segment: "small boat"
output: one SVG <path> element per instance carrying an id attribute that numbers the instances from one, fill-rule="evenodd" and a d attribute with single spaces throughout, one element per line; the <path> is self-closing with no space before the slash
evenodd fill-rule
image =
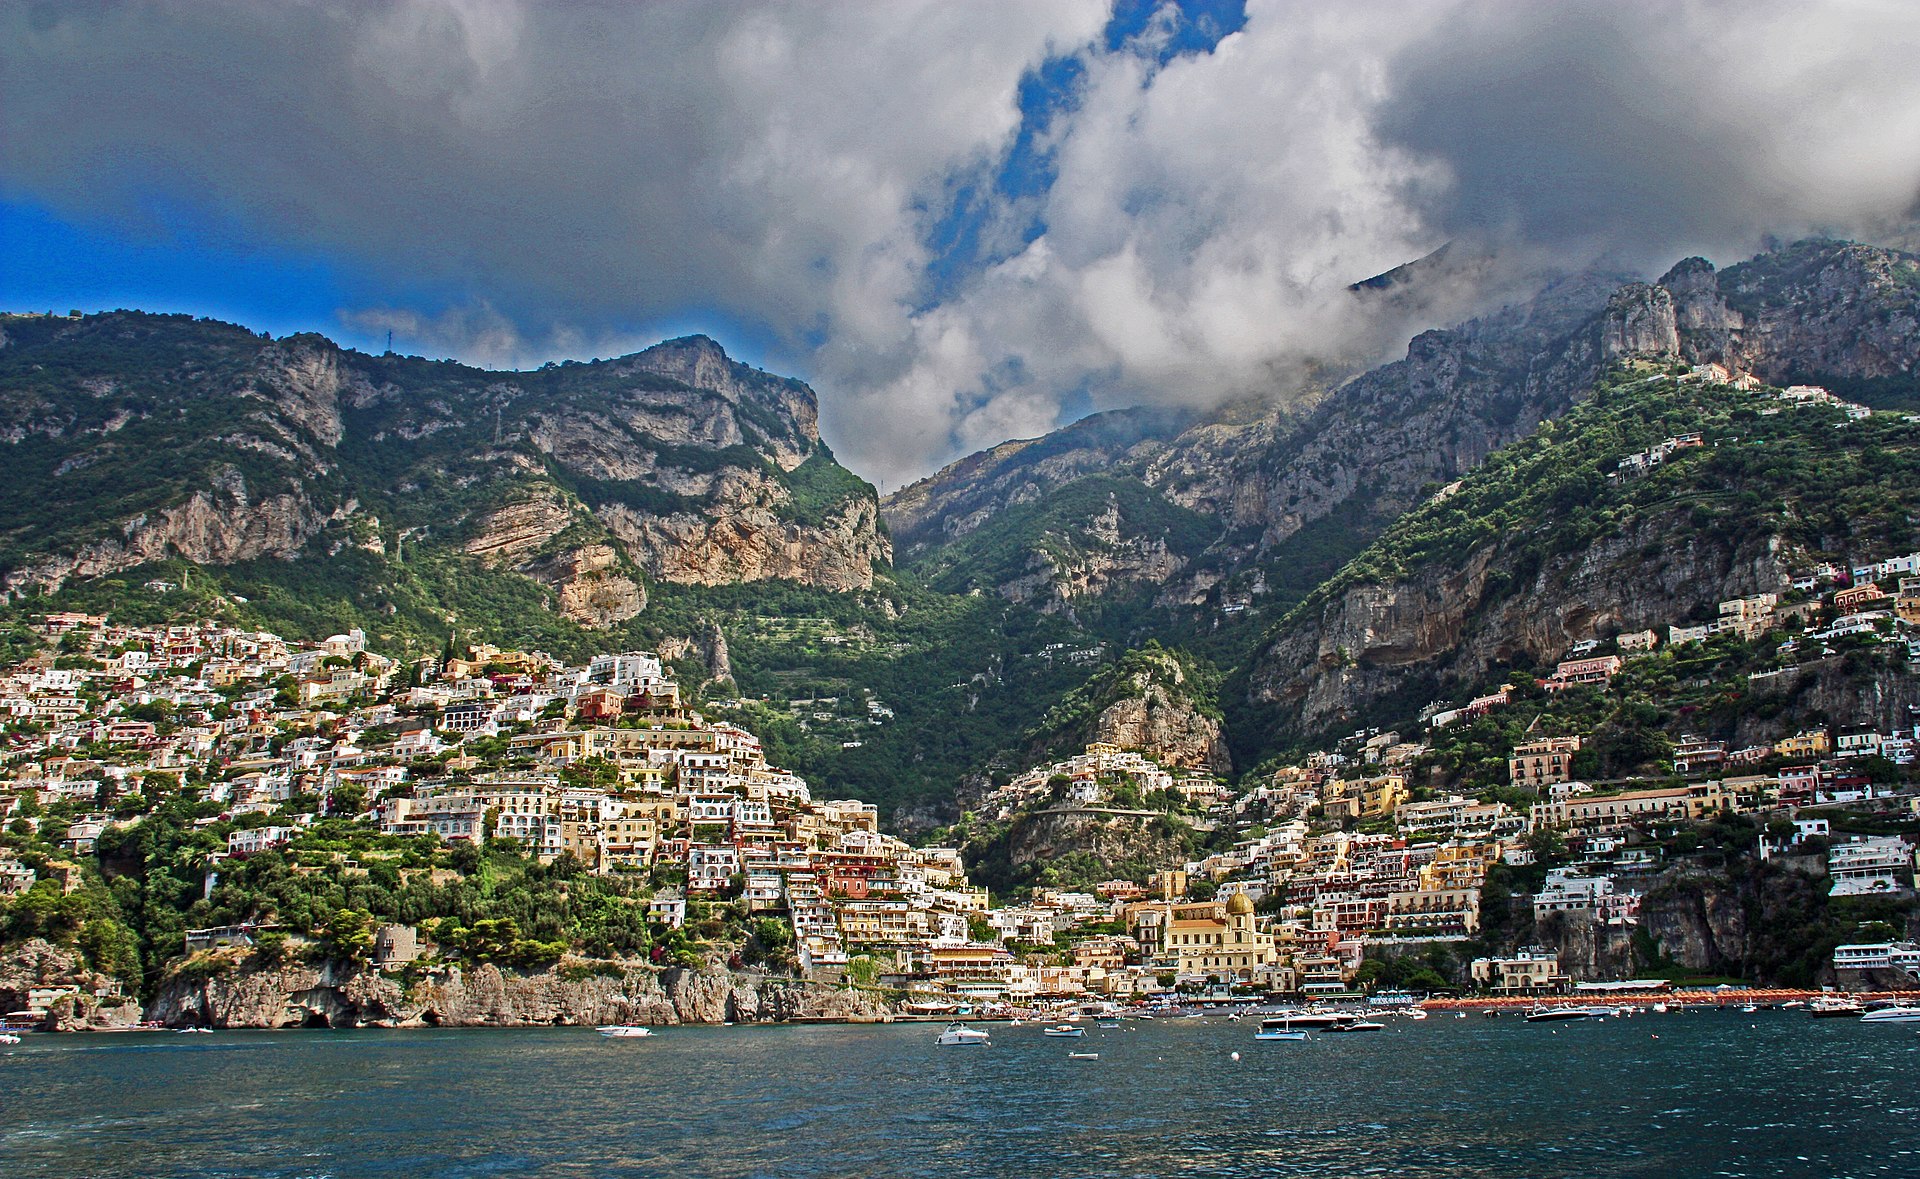
<path id="1" fill-rule="evenodd" d="M 1121 1028 L 1121 1023 L 1117 1021 L 1102 1021 L 1097 1023 L 1097 1027 L 1104 1030 L 1116 1030 Z"/>
<path id="2" fill-rule="evenodd" d="M 22 1041 L 19 1035 L 9 1032 L 0 1033 L 0 1045 L 6 1045 L 8 1046 L 19 1045 Z"/>
<path id="3" fill-rule="evenodd" d="M 1920 1006 L 1895 1004 L 1866 1011 L 1861 1017 L 1862 1023 L 1909 1023 L 1920 1022 Z"/>
<path id="4" fill-rule="evenodd" d="M 1810 1015 L 1815 1018 L 1847 1018 L 1861 1016 L 1864 1011 L 1860 1002 L 1850 997 L 1835 996 L 1824 996 L 1812 1001 L 1808 1008 Z"/>
<path id="5" fill-rule="evenodd" d="M 1263 1029 L 1255 1032 L 1254 1039 L 1265 1041 L 1306 1041 L 1309 1033 L 1305 1030 Z"/>
<path id="6" fill-rule="evenodd" d="M 1079 1038 L 1084 1036 L 1085 1032 L 1084 1028 L 1063 1023 L 1058 1025 L 1045 1028 L 1043 1034 L 1050 1037 Z"/>
<path id="7" fill-rule="evenodd" d="M 1417 1021 L 1425 1020 L 1429 1017 L 1429 1013 L 1423 1009 L 1417 1008 L 1406 1010 L 1405 1017 L 1410 1020 Z"/>
<path id="8" fill-rule="evenodd" d="M 1459 1020 L 1468 1019 L 1468 1013 L 1464 1011 L 1454 1012 L 1454 1018 Z"/>
<path id="9" fill-rule="evenodd" d="M 1386 1025 L 1380 1022 L 1361 1019 L 1339 1023 L 1326 1030 L 1340 1033 L 1376 1031 L 1385 1030 Z"/>
<path id="10" fill-rule="evenodd" d="M 936 1042 L 938 1046 L 988 1046 L 990 1033 L 983 1029 L 973 1029 L 959 1022 L 949 1024 L 938 1036 Z"/>
<path id="11" fill-rule="evenodd" d="M 1756 1013 L 1759 1009 L 1757 1005 L 1751 1004 L 1747 1004 L 1740 1008 L 1741 1013 L 1746 1014 L 1751 1014 Z"/>
<path id="12" fill-rule="evenodd" d="M 177 1029 L 178 1034 L 211 1034 L 212 1029 L 204 1027 L 199 1027 L 185 1027 Z"/>
<path id="13" fill-rule="evenodd" d="M 1651 1008 L 1652 1012 L 1658 1014 L 1666 1014 L 1669 1010 L 1669 1005 L 1663 1002 L 1657 1002 Z"/>
<path id="14" fill-rule="evenodd" d="M 595 1029 L 601 1036 L 609 1038 L 638 1038 L 653 1035 L 649 1027 L 633 1025 L 605 1025 Z"/>
<path id="15" fill-rule="evenodd" d="M 1092 1052 L 1070 1052 L 1067 1059 L 1078 1060 L 1098 1060 L 1098 1053 Z"/>
<path id="16" fill-rule="evenodd" d="M 1610 1009 L 1579 1006 L 1541 1006 L 1530 1009 L 1525 1016 L 1527 1022 L 1544 1022 L 1574 1020 L 1593 1018 L 1602 1018 L 1611 1013 Z"/>

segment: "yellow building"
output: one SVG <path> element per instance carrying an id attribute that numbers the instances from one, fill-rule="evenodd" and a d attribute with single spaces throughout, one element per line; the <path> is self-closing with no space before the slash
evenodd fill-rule
<path id="1" fill-rule="evenodd" d="M 1224 981 L 1252 981 L 1256 973 L 1276 964 L 1273 936 L 1254 928 L 1254 905 L 1244 893 L 1234 893 L 1225 903 L 1222 918 L 1174 919 L 1167 927 L 1167 952 L 1175 958 L 1179 975 L 1214 978 Z"/>
<path id="2" fill-rule="evenodd" d="M 1828 732 L 1823 729 L 1802 732 L 1776 742 L 1774 752 L 1783 758 L 1796 759 L 1817 758 L 1828 754 L 1832 747 Z"/>

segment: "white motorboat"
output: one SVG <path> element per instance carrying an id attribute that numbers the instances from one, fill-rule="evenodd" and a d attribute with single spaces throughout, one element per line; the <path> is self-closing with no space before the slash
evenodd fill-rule
<path id="1" fill-rule="evenodd" d="M 1569 1006 L 1539 1006 L 1528 1011 L 1525 1016 L 1527 1022 L 1541 1022 L 1575 1020 L 1593 1018 L 1604 1018 L 1613 1014 L 1612 1008 L 1601 1007 Z"/>
<path id="2" fill-rule="evenodd" d="M 1413 1008 L 1405 1011 L 1404 1016 L 1408 1019 L 1414 1021 L 1419 1021 L 1429 1019 L 1429 1014 L 1426 1010 L 1419 1008 Z"/>
<path id="3" fill-rule="evenodd" d="M 1864 1010 L 1858 1000 L 1844 996 L 1823 996 L 1813 1000 L 1808 1007 L 1809 1014 L 1816 1018 L 1844 1018 L 1860 1016 Z"/>
<path id="4" fill-rule="evenodd" d="M 1069 1052 L 1068 1058 L 1074 1060 L 1096 1060 L 1099 1058 L 1098 1053 L 1092 1052 Z"/>
<path id="5" fill-rule="evenodd" d="M 638 1038 L 653 1035 L 649 1027 L 633 1025 L 605 1025 L 595 1029 L 602 1037 L 613 1038 Z"/>
<path id="6" fill-rule="evenodd" d="M 939 1035 L 936 1042 L 938 1046 L 988 1046 L 990 1033 L 983 1029 L 973 1029 L 959 1022 L 949 1024 Z"/>
<path id="7" fill-rule="evenodd" d="M 1261 1026 L 1263 1030 L 1275 1028 L 1283 1030 L 1324 1030 L 1359 1018 L 1349 1013 L 1334 1011 L 1293 1009 L 1277 1011 L 1263 1020 Z"/>
<path id="8" fill-rule="evenodd" d="M 1895 1004 L 1866 1011 L 1861 1017 L 1862 1023 L 1909 1023 L 1920 1022 L 1920 1006 Z"/>
<path id="9" fill-rule="evenodd" d="M 1337 1024 L 1327 1029 L 1330 1032 L 1340 1032 L 1338 1033 L 1377 1031 L 1385 1030 L 1386 1026 L 1384 1023 L 1362 1019 L 1356 1019 Z"/>
<path id="10" fill-rule="evenodd" d="M 8 1045 L 6 1046 L 18 1045 L 22 1042 L 20 1036 L 16 1034 L 8 1032 L 0 1032 L 0 1045 Z"/>
<path id="11" fill-rule="evenodd" d="M 1085 1029 L 1064 1023 L 1046 1028 L 1042 1031 L 1045 1036 L 1054 1037 L 1077 1038 L 1085 1035 Z"/>

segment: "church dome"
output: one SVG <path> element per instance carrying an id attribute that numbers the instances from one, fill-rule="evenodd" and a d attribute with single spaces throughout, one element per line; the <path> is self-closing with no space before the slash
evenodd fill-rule
<path id="1" fill-rule="evenodd" d="M 1236 892 L 1227 900 L 1226 911 L 1229 916 L 1242 915 L 1251 916 L 1254 912 L 1254 905 L 1245 893 Z"/>

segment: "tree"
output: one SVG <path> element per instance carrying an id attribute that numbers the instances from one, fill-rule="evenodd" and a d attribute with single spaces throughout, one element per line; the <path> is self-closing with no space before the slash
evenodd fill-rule
<path id="1" fill-rule="evenodd" d="M 370 961 L 374 942 L 374 919 L 371 913 L 360 909 L 337 909 L 316 932 L 316 942 L 328 957 L 363 962 Z"/>

